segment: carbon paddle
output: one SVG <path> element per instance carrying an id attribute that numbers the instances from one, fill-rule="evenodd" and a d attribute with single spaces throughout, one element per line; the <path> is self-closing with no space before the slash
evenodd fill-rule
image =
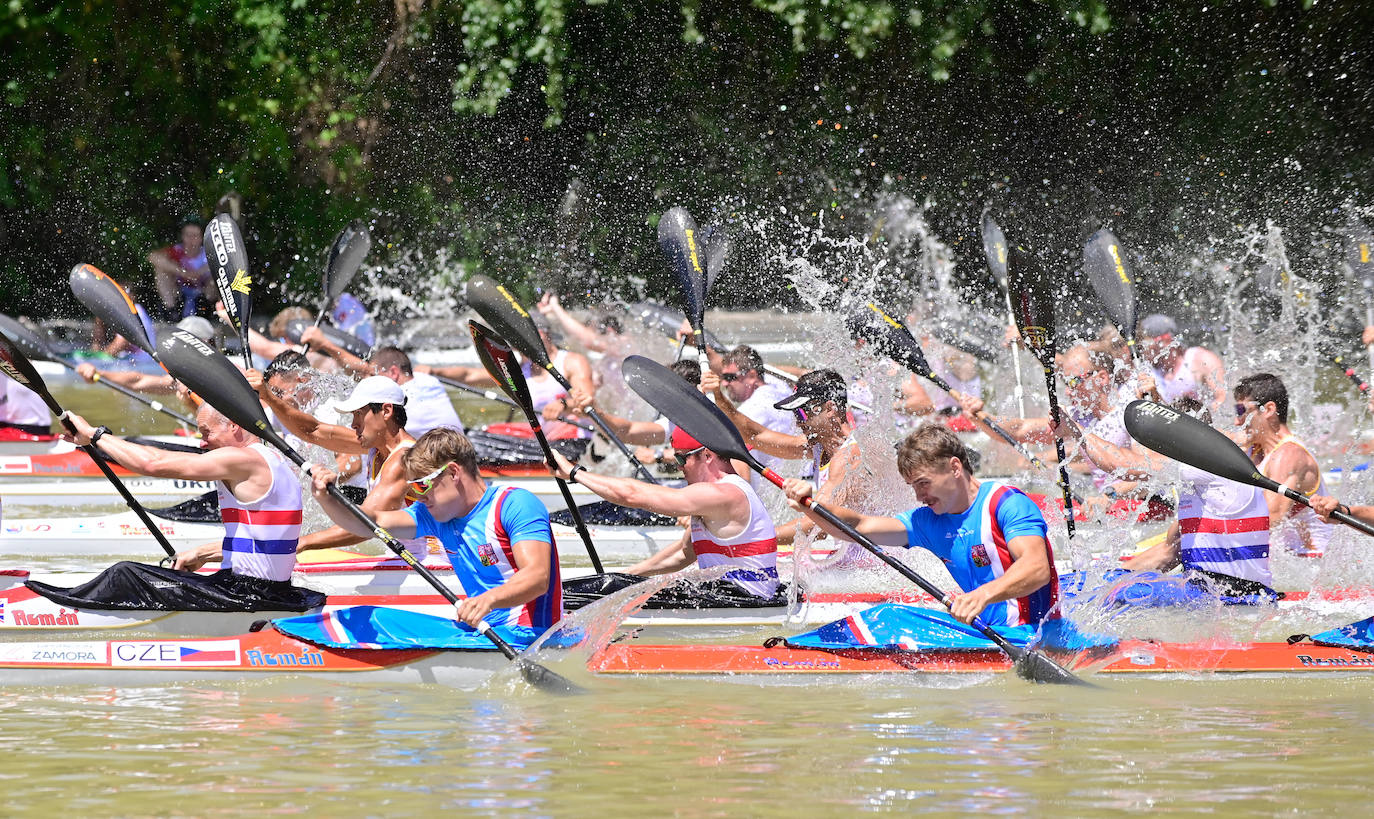
<path id="1" fill-rule="evenodd" d="M 227 315 L 240 340 L 245 369 L 251 369 L 252 365 L 248 337 L 251 308 L 251 277 L 249 273 L 246 249 L 237 222 L 229 213 L 219 213 L 211 220 L 204 231 L 206 255 Z"/>
<path id="2" fill-rule="evenodd" d="M 553 365 L 537 328 L 529 314 L 507 290 L 487 277 L 478 274 L 468 281 L 467 288 L 467 301 L 496 335 L 514 347 L 535 365 L 545 369 L 570 395 L 573 387 L 563 374 Z M 614 433 L 593 407 L 584 411 L 606 438 L 612 442 L 643 479 L 654 484 L 658 482 Z"/>
<path id="3" fill-rule="evenodd" d="M 1007 254 L 1007 245 L 1004 233 L 992 216 L 989 210 L 984 210 L 981 222 L 981 231 L 984 250 L 989 269 L 1005 299 L 1008 325 L 1012 326 L 1016 325 L 1008 281 Z M 1020 352 L 1021 346 L 1019 341 L 1013 341 L 1012 345 L 1015 377 L 1014 395 L 1017 403 L 1019 416 L 1025 419 L 1024 391 L 1021 371 Z"/>
<path id="4" fill-rule="evenodd" d="M 1367 226 L 1359 219 L 1353 219 L 1350 225 L 1346 253 L 1346 261 L 1353 274 L 1358 280 L 1365 294 L 1366 310 L 1366 326 L 1374 326 L 1374 249 L 1374 237 Z M 1368 352 L 1371 369 L 1374 369 L 1374 345 L 1369 345 Z"/>
<path id="5" fill-rule="evenodd" d="M 1298 504 L 1310 507 L 1310 501 L 1306 495 L 1263 475 L 1245 452 L 1224 434 L 1205 423 L 1168 407 L 1149 400 L 1136 400 L 1127 405 L 1124 415 L 1125 427 L 1132 438 L 1146 447 L 1167 457 L 1217 476 L 1279 494 Z M 1368 535 L 1374 536 L 1374 527 L 1343 512 L 1333 511 L 1331 517 Z"/>
<path id="6" fill-rule="evenodd" d="M 703 329 L 707 278 L 698 244 L 697 225 L 685 208 L 678 206 L 670 209 L 662 215 L 657 227 L 658 244 L 668 259 L 670 273 L 684 299 L 684 307 L 688 321 L 695 335 L 699 363 L 704 374 L 709 368 Z"/>
<path id="7" fill-rule="evenodd" d="M 256 393 L 239 370 L 221 354 L 185 331 L 176 331 L 159 343 L 161 355 L 174 376 L 202 395 L 209 404 L 235 423 L 275 448 L 309 474 L 309 465 L 269 424 Z M 418 560 L 393 536 L 344 495 L 336 484 L 330 484 L 328 490 L 330 495 L 428 583 L 451 604 L 457 604 L 458 597 Z M 573 693 L 581 690 L 561 676 L 541 665 L 522 657 L 483 621 L 475 629 L 490 640 L 504 656 L 516 663 L 526 681 L 535 686 L 560 693 Z"/>
<path id="8" fill-rule="evenodd" d="M 530 393 L 514 351 L 497 337 L 490 329 L 475 321 L 469 321 L 469 330 L 484 368 L 519 407 L 530 425 L 544 454 L 545 461 L 551 471 L 556 473 L 558 465 L 533 405 Z M 554 476 L 572 519 L 597 574 L 603 574 L 604 570 L 579 509 L 565 480 Z"/>
<path id="9" fill-rule="evenodd" d="M 1054 374 L 1055 332 L 1054 295 L 1048 275 L 1033 255 L 1018 246 L 1010 253 L 1008 269 L 1009 288 L 1017 294 L 1014 303 L 1018 330 L 1035 358 L 1040 362 L 1044 375 L 1048 395 L 1050 418 L 1056 430 L 1054 435 L 1059 477 L 1065 511 L 1065 523 L 1069 539 L 1073 538 L 1075 531 L 1072 491 L 1069 481 L 1063 437 L 1058 430 L 1062 416 L 1058 400 Z"/>
<path id="10" fill-rule="evenodd" d="M 50 393 L 44 381 L 18 346 L 5 335 L 0 333 L 0 367 L 9 377 L 38 394 L 53 414 L 57 415 L 60 421 L 70 434 L 75 435 L 76 430 L 67 413 Z M 130 508 L 138 517 L 169 557 L 175 557 L 176 553 L 160 529 L 111 468 L 97 446 L 88 445 L 78 447 L 88 455 Z"/>
<path id="11" fill-rule="evenodd" d="M 958 400 L 962 395 L 938 374 L 934 372 L 918 342 L 903 323 L 892 317 L 870 302 L 862 311 L 852 316 L 846 323 L 853 338 L 863 340 L 917 375 L 929 381 Z M 995 423 L 985 411 L 976 416 L 1008 445 L 1037 468 L 1048 469 L 1047 465 L 1031 453 L 1007 431 Z"/>
<path id="12" fill-rule="evenodd" d="M 370 232 L 362 219 L 354 219 L 336 237 L 329 250 L 322 280 L 323 296 L 316 312 L 315 325 L 319 326 L 323 318 L 334 302 L 345 290 L 358 271 L 371 246 Z"/>
<path id="13" fill-rule="evenodd" d="M 626 381 L 634 391 L 699 442 L 720 456 L 741 461 L 779 488 L 784 480 L 775 472 L 759 463 L 745 444 L 738 430 L 720 410 L 691 385 L 667 368 L 641 356 L 629 356 L 621 366 Z M 1008 655 L 1020 676 L 1037 682 L 1087 684 L 1069 671 L 1038 651 L 1013 645 L 978 616 L 971 624 Z M 812 498 L 805 505 L 844 534 L 949 608 L 954 598 L 905 564 L 890 555 Z"/>
<path id="14" fill-rule="evenodd" d="M 79 368 L 57 355 L 45 340 L 9 315 L 0 314 L 0 330 L 30 359 L 52 361 L 74 372 Z M 196 427 L 194 420 L 165 406 L 161 401 L 150 399 L 118 383 L 105 380 L 97 370 L 92 379 L 93 382 L 109 388 L 172 418 L 184 425 Z"/>
<path id="15" fill-rule="evenodd" d="M 1093 234 L 1086 243 L 1083 250 L 1084 270 L 1097 297 L 1126 342 L 1132 358 L 1136 357 L 1137 304 L 1133 278 L 1119 240 L 1111 231 L 1104 228 Z"/>

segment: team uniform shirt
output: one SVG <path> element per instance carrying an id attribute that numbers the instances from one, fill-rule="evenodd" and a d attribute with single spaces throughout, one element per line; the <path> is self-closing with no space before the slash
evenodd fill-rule
<path id="1" fill-rule="evenodd" d="M 435 520 L 424 503 L 415 503 L 404 510 L 416 521 L 417 537 L 437 537 L 443 545 L 453 569 L 467 596 L 474 597 L 511 580 L 517 572 L 512 544 L 523 541 L 535 541 L 548 544 L 549 570 L 548 586 L 539 596 L 516 608 L 493 610 L 483 619 L 492 625 L 521 625 L 544 630 L 559 621 L 563 614 L 559 560 L 547 510 L 534 494 L 523 488 L 489 485 L 481 499 L 467 515 L 442 523 Z"/>
<path id="2" fill-rule="evenodd" d="M 932 371 L 941 377 L 957 391 L 966 395 L 981 397 L 981 376 L 976 372 L 969 380 L 961 379 L 953 373 L 953 369 L 943 356 L 936 356 L 930 363 Z M 962 412 L 962 406 L 943 390 L 939 389 L 927 392 L 936 412 L 955 414 Z"/>
<path id="3" fill-rule="evenodd" d="M 1272 546 L 1282 548 L 1300 557 L 1322 557 L 1336 526 L 1322 521 L 1311 507 L 1294 503 L 1290 508 L 1288 515 L 1273 531 Z M 1258 465 L 1258 470 L 1268 477 L 1267 466 L 1280 447 L 1291 443 L 1311 453 L 1295 436 L 1290 435 L 1282 440 Z M 1312 494 L 1327 494 L 1324 479 L 1319 473 L 1319 482 Z"/>
<path id="4" fill-rule="evenodd" d="M 440 427 L 452 428 L 462 432 L 464 427 L 453 406 L 442 383 L 428 373 L 416 373 L 400 387 L 406 398 L 405 408 L 407 417 L 406 431 L 413 437 L 417 438 L 432 429 Z"/>
<path id="5" fill-rule="evenodd" d="M 1270 543 L 1268 509 L 1263 490 L 1213 475 L 1184 464 L 1180 469 L 1181 487 L 1178 503 L 1178 519 L 1180 535 L 1180 558 L 1185 569 L 1197 569 L 1272 586 L 1272 578 L 1269 559 Z"/>
<path id="6" fill-rule="evenodd" d="M 1185 351 L 1172 371 L 1167 374 L 1156 368 L 1151 368 L 1157 388 L 1163 403 L 1171 403 L 1182 397 L 1193 397 L 1208 404 L 1214 397 L 1209 389 L 1205 388 L 1200 375 L 1203 369 L 1198 359 L 1207 351 L 1200 347 L 1191 347 Z"/>
<path id="7" fill-rule="evenodd" d="M 1125 426 L 1124 419 L 1125 408 L 1133 399 L 1134 385 L 1125 385 L 1117 390 L 1112 399 L 1110 409 L 1100 417 L 1091 412 L 1082 412 L 1074 413 L 1074 419 L 1085 434 L 1095 436 L 1118 448 L 1128 449 L 1132 447 L 1133 441 Z M 1095 463 L 1091 477 L 1096 488 L 1100 490 L 1117 479 L 1112 473 L 1098 468 Z"/>
<path id="8" fill-rule="evenodd" d="M 48 432 L 51 425 L 51 417 L 47 405 L 37 393 L 7 376 L 4 380 L 4 389 L 0 393 L 0 424 L 14 426 L 43 428 L 40 434 Z"/>
<path id="9" fill-rule="evenodd" d="M 771 599 L 777 594 L 779 583 L 776 565 L 777 543 L 775 527 L 759 496 L 743 478 L 735 474 L 727 474 L 717 482 L 732 485 L 743 491 L 748 499 L 750 516 L 744 527 L 734 536 L 723 538 L 709 531 L 699 517 L 691 517 L 690 536 L 698 567 L 704 569 L 725 566 L 734 567 L 724 577 L 755 596 L 764 599 Z"/>
<path id="10" fill-rule="evenodd" d="M 289 581 L 296 564 L 296 552 L 302 524 L 302 492 L 293 467 L 280 453 L 264 444 L 256 442 L 247 448 L 263 456 L 270 468 L 273 482 L 261 497 L 251 502 L 240 501 L 221 480 L 218 484 L 218 494 L 221 516 L 225 526 L 225 534 L 222 544 L 222 565 L 235 574 L 275 581 Z"/>
<path id="11" fill-rule="evenodd" d="M 1044 518 L 1032 500 L 1016 488 L 984 479 L 969 509 L 961 513 L 936 514 L 927 507 L 919 507 L 897 515 L 907 530 L 907 548 L 918 547 L 928 550 L 941 559 L 960 588 L 967 592 L 1001 576 L 1014 562 L 1008 543 L 1018 536 L 1035 536 L 1045 540 L 1050 576 L 1049 582 L 1027 596 L 990 605 L 983 613 L 986 621 L 993 626 L 1033 625 L 1048 617 L 1058 601 L 1058 580 Z"/>
<path id="12" fill-rule="evenodd" d="M 532 366 L 528 360 L 522 363 L 522 373 L 525 377 L 533 408 L 536 414 L 541 413 L 544 407 L 555 400 L 567 399 L 569 393 L 551 375 L 545 374 L 535 377 Z M 586 439 L 592 437 L 592 431 L 572 426 L 560 421 L 555 421 L 542 424 L 545 433 L 551 438 Z M 551 362 L 551 367 L 563 373 L 568 354 L 568 350 L 558 350 Z"/>
<path id="13" fill-rule="evenodd" d="M 365 307 L 352 295 L 346 292 L 338 297 L 331 312 L 331 320 L 335 327 L 358 338 L 369 346 L 375 345 L 375 330 L 373 322 Z"/>

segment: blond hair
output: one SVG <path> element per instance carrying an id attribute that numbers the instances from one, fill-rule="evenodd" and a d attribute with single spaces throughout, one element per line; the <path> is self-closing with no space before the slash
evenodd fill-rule
<path id="1" fill-rule="evenodd" d="M 974 474 L 967 449 L 957 436 L 942 424 L 926 424 L 913 431 L 899 444 L 897 456 L 897 468 L 904 479 L 911 480 L 917 471 L 946 466 L 951 458 L 957 458 L 961 463 L 966 474 Z"/>
<path id="2" fill-rule="evenodd" d="M 403 455 L 403 463 L 410 477 L 415 478 L 429 474 L 450 461 L 455 463 L 475 478 L 480 475 L 475 448 L 467 437 L 460 431 L 447 427 L 438 427 L 423 434 Z"/>

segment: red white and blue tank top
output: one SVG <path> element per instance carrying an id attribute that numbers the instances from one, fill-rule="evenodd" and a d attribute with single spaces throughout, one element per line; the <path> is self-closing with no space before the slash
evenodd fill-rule
<path id="1" fill-rule="evenodd" d="M 734 568 L 723 576 L 757 597 L 768 599 L 776 595 L 779 584 L 777 569 L 777 538 L 773 522 L 757 494 L 745 479 L 736 474 L 727 474 L 717 482 L 738 487 L 747 496 L 749 507 L 749 519 L 740 532 L 727 538 L 723 538 L 709 531 L 699 517 L 691 517 L 690 535 L 698 566 L 703 569 L 726 565 Z"/>
<path id="2" fill-rule="evenodd" d="M 225 534 L 222 544 L 222 565 L 236 574 L 276 581 L 289 581 L 296 564 L 296 552 L 302 524 L 302 492 L 293 467 L 280 453 L 264 444 L 256 443 L 246 447 L 264 458 L 269 466 L 272 478 L 271 485 L 261 497 L 251 502 L 241 502 L 222 481 L 217 483 L 221 516 L 225 526 Z"/>

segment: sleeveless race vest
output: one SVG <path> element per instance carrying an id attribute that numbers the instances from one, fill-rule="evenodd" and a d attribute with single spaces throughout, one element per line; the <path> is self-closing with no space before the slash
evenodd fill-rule
<path id="1" fill-rule="evenodd" d="M 516 609 L 510 610 L 514 617 L 506 621 L 504 625 L 517 625 L 546 629 L 561 620 L 563 613 L 561 577 L 560 566 L 555 544 L 551 543 L 549 584 L 544 593 Z M 496 487 L 497 494 L 484 523 L 486 542 L 495 546 L 490 557 L 501 574 L 503 583 L 511 581 L 517 570 L 512 541 L 501 522 L 502 506 L 513 487 Z"/>
<path id="2" fill-rule="evenodd" d="M 779 583 L 776 565 L 777 551 L 776 532 L 772 521 L 758 496 L 744 479 L 735 474 L 727 474 L 718 481 L 739 487 L 745 493 L 749 503 L 750 515 L 748 522 L 738 534 L 728 538 L 722 538 L 710 532 L 698 517 L 691 517 L 690 535 L 698 566 L 703 569 L 724 566 L 737 567 L 723 576 L 759 598 L 768 599 L 776 595 Z"/>
<path id="3" fill-rule="evenodd" d="M 852 433 L 841 443 L 832 457 L 822 464 L 821 460 L 823 452 L 819 445 L 812 445 L 812 473 L 817 493 L 829 479 L 828 470 L 836 455 L 849 448 L 856 447 L 858 443 Z"/>
<path id="4" fill-rule="evenodd" d="M 990 625 L 1014 626 L 1040 623 L 1043 619 L 1053 619 L 1061 616 L 1057 609 L 1059 584 L 1052 547 L 1047 535 L 1045 540 L 1050 579 L 1048 583 L 1025 597 L 1017 598 L 989 606 L 983 614 Z M 1018 488 L 992 481 L 984 481 L 992 485 L 979 515 L 981 542 L 985 549 L 991 547 L 992 555 L 987 555 L 990 580 L 1000 577 L 1015 562 L 1008 545 L 1008 539 L 997 519 L 997 512 L 1003 501 L 1015 494 L 1024 494 Z M 1005 613 L 1000 618 L 997 614 L 999 609 Z M 975 585 L 980 585 L 988 580 L 979 580 Z"/>
<path id="5" fill-rule="evenodd" d="M 262 497 L 252 502 L 239 501 L 223 482 L 218 482 L 218 494 L 221 514 L 225 527 L 225 534 L 222 544 L 222 565 L 236 574 L 276 581 L 289 581 L 296 562 L 296 552 L 302 524 L 302 492 L 291 464 L 278 452 L 262 443 L 256 443 L 247 447 L 262 456 L 270 467 L 272 483 Z"/>
<path id="6" fill-rule="evenodd" d="M 366 487 L 369 493 L 375 488 L 380 471 L 386 460 L 378 461 L 376 457 L 377 451 L 374 447 L 364 457 L 365 461 L 364 466 L 367 477 Z M 428 538 L 422 536 L 408 539 L 398 539 L 403 546 L 413 555 L 422 560 L 428 556 L 429 550 Z M 414 441 L 401 443 L 392 454 L 408 449 L 413 446 Z"/>
<path id="7" fill-rule="evenodd" d="M 566 398 L 569 393 L 551 375 L 539 378 L 532 378 L 533 368 L 529 360 L 522 363 L 522 372 L 526 378 L 532 404 L 536 414 L 540 413 L 546 405 L 555 400 Z M 554 369 L 562 373 L 569 351 L 560 349 L 555 355 L 551 363 Z M 543 422 L 546 433 L 553 437 L 565 425 L 561 422 Z M 577 433 L 568 437 L 577 439 L 590 438 L 593 434 L 589 431 L 575 427 Z"/>
<path id="8" fill-rule="evenodd" d="M 1273 547 L 1285 549 L 1294 554 L 1303 557 L 1322 557 L 1334 531 L 1334 525 L 1323 522 L 1311 508 L 1294 503 L 1287 516 L 1274 531 L 1271 543 Z M 1291 443 L 1312 454 L 1295 436 L 1289 435 L 1281 440 L 1264 458 L 1258 466 L 1259 471 L 1267 476 L 1266 465 L 1282 445 Z M 1319 471 L 1319 482 L 1312 494 L 1326 494 L 1324 480 Z"/>
<path id="9" fill-rule="evenodd" d="M 1181 541 L 1180 556 L 1184 569 L 1197 569 L 1272 586 L 1272 576 L 1269 559 L 1270 541 L 1268 509 L 1263 490 L 1215 476 L 1184 465 L 1182 472 L 1185 482 L 1192 485 L 1193 491 L 1179 492 L 1178 517 Z"/>

